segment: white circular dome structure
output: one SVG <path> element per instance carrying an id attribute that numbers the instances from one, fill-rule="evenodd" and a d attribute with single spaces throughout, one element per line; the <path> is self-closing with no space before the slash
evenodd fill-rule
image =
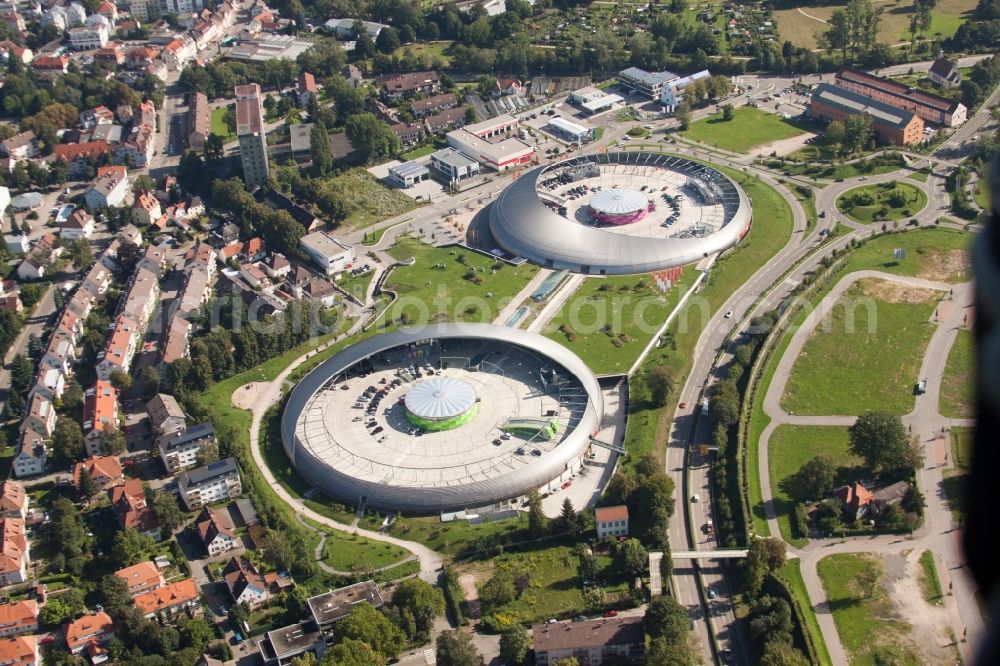
<path id="1" fill-rule="evenodd" d="M 444 430 L 460 426 L 472 419 L 476 415 L 477 396 L 473 387 L 465 381 L 451 377 L 435 377 L 415 384 L 406 395 L 404 399 L 408 420 L 415 425 L 430 430 Z"/>
<path id="2" fill-rule="evenodd" d="M 625 224 L 635 221 L 640 218 L 647 212 L 649 205 L 647 198 L 640 192 L 630 189 L 613 188 L 599 191 L 592 196 L 589 205 L 595 215 L 600 221 L 612 224 Z"/>

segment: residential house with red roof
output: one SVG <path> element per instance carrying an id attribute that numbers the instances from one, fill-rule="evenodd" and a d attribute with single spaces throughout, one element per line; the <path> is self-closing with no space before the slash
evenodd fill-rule
<path id="1" fill-rule="evenodd" d="M 185 579 L 137 596 L 133 600 L 135 605 L 145 617 L 152 618 L 158 615 L 169 616 L 188 610 L 195 614 L 201 613 L 200 596 L 195 580 Z"/>
<path id="2" fill-rule="evenodd" d="M 131 362 L 141 338 L 141 334 L 138 326 L 131 318 L 120 314 L 115 321 L 115 327 L 104 348 L 98 356 L 97 371 L 98 378 L 104 381 L 109 381 L 112 373 L 117 369 L 127 373 L 131 366 Z"/>
<path id="3" fill-rule="evenodd" d="M 38 637 L 33 635 L 24 635 L 0 639 L 0 663 L 4 666 L 37 666 L 42 662 L 39 650 Z"/>
<path id="4" fill-rule="evenodd" d="M 145 493 L 140 480 L 136 479 L 129 479 L 122 484 L 111 488 L 108 492 L 112 504 L 112 508 L 122 527 L 134 529 L 159 541 L 160 527 L 155 512 L 147 505 Z"/>
<path id="5" fill-rule="evenodd" d="M 65 627 L 65 638 L 67 646 L 72 654 L 81 654 L 92 644 L 103 646 L 107 644 L 114 635 L 114 625 L 110 616 L 104 610 L 91 614 L 86 614 L 68 623 Z"/>
<path id="6" fill-rule="evenodd" d="M 255 567 L 249 562 L 240 557 L 232 557 L 222 572 L 228 589 L 235 603 L 244 605 L 252 610 L 261 607 L 270 597 L 269 586 L 263 575 L 259 574 Z"/>
<path id="7" fill-rule="evenodd" d="M 39 627 L 38 618 L 38 602 L 33 599 L 25 599 L 0 605 L 0 638 L 18 635 L 24 633 L 29 633 L 37 631 Z"/>
<path id="8" fill-rule="evenodd" d="M 113 456 L 92 456 L 85 460 L 74 465 L 73 474 L 74 485 L 79 489 L 81 474 L 86 470 L 99 491 L 104 492 L 109 488 L 124 483 L 123 469 L 118 457 Z"/>
<path id="9" fill-rule="evenodd" d="M 235 533 L 234 527 L 227 510 L 216 510 L 206 506 L 196 521 L 197 530 L 211 558 L 225 552 L 236 548 L 241 544 Z"/>
<path id="10" fill-rule="evenodd" d="M 129 591 L 133 598 L 139 595 L 159 589 L 166 586 L 166 582 L 161 572 L 154 562 L 147 561 L 115 571 L 115 575 L 125 580 L 128 585 Z"/>
<path id="11" fill-rule="evenodd" d="M 613 506 L 595 508 L 595 518 L 597 535 L 600 540 L 608 536 L 616 537 L 629 535 L 629 516 L 628 507 L 624 505 L 617 505 Z"/>
<path id="12" fill-rule="evenodd" d="M 89 456 L 95 456 L 104 452 L 102 436 L 107 431 L 117 429 L 120 423 L 118 413 L 119 406 L 117 389 L 109 382 L 98 379 L 93 387 L 87 389 L 84 396 L 83 415 L 83 428 L 85 448 Z"/>
<path id="13" fill-rule="evenodd" d="M 28 580 L 28 566 L 30 562 L 30 547 L 26 536 L 24 519 L 16 518 L 5 518 L 0 521 L 0 587 L 24 582 Z"/>
<path id="14" fill-rule="evenodd" d="M 0 517 L 7 518 L 16 518 L 25 519 L 27 515 L 28 501 L 28 497 L 22 484 L 14 480 L 9 479 L 0 483 Z"/>

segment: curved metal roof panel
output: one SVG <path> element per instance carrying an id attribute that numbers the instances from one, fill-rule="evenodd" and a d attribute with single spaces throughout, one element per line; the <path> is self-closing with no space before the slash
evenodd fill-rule
<path id="1" fill-rule="evenodd" d="M 538 167 L 520 177 L 498 195 L 489 213 L 490 229 L 497 243 L 506 251 L 547 267 L 594 274 L 631 274 L 648 272 L 689 264 L 735 245 L 749 227 L 751 220 L 751 204 L 745 193 L 730 179 L 712 168 L 686 159 L 646 152 L 618 152 L 580 156 L 551 165 Z M 556 168 L 589 162 L 603 164 L 625 164 L 641 166 L 657 166 L 690 175 L 710 175 L 722 188 L 729 199 L 725 206 L 726 222 L 718 232 L 703 238 L 660 238 L 631 236 L 575 223 L 550 210 L 539 198 L 536 187 L 541 174 Z"/>
<path id="2" fill-rule="evenodd" d="M 372 337 L 346 348 L 320 364 L 296 385 L 288 399 L 281 421 L 281 432 L 284 449 L 299 474 L 328 494 L 352 503 L 359 503 L 363 497 L 370 506 L 419 514 L 428 514 L 483 506 L 518 497 L 542 486 L 563 473 L 573 460 L 581 456 L 589 445 L 590 435 L 599 430 L 603 414 L 603 399 L 597 380 L 584 362 L 562 345 L 541 335 L 489 324 L 449 323 L 397 331 Z M 297 423 L 313 396 L 335 377 L 359 362 L 381 352 L 401 346 L 442 339 L 490 340 L 500 345 L 513 345 L 545 357 L 571 375 L 586 392 L 587 400 L 578 423 L 554 448 L 524 467 L 503 475 L 460 484 L 412 487 L 359 479 L 329 465 L 299 440 L 296 434 Z"/>

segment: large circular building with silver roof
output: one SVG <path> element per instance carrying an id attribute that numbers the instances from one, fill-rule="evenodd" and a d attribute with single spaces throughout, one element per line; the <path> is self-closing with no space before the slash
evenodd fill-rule
<path id="1" fill-rule="evenodd" d="M 443 324 L 382 334 L 349 346 L 318 366 L 295 386 L 285 407 L 281 427 L 283 446 L 297 472 L 325 493 L 347 503 L 420 514 L 488 508 L 500 509 L 520 503 L 530 490 L 556 488 L 577 473 L 603 418 L 603 402 L 597 380 L 583 362 L 562 345 L 534 333 L 486 324 Z"/>
<path id="2" fill-rule="evenodd" d="M 649 272 L 692 263 L 736 245 L 751 226 L 751 204 L 743 189 L 717 169 L 683 158 L 648 152 L 617 152 L 579 156 L 537 168 L 522 175 L 498 195 L 489 212 L 489 229 L 500 253 L 520 257 L 543 266 L 588 274 L 629 274 Z"/>

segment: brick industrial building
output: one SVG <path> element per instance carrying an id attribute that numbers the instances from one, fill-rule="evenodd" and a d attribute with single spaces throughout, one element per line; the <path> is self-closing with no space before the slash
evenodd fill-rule
<path id="1" fill-rule="evenodd" d="M 827 84 L 820 84 L 814 91 L 809 104 L 807 114 L 816 119 L 826 121 L 843 120 L 852 115 L 865 114 L 871 119 L 872 127 L 880 142 L 888 144 L 907 145 L 918 143 L 923 139 L 924 122 L 918 115 L 875 100 L 855 92 Z"/>
<path id="2" fill-rule="evenodd" d="M 835 79 L 836 86 L 868 97 L 896 108 L 912 112 L 928 123 L 948 127 L 956 127 L 967 121 L 967 108 L 961 103 L 911 87 L 901 83 L 857 70 L 846 69 L 838 73 Z"/>

